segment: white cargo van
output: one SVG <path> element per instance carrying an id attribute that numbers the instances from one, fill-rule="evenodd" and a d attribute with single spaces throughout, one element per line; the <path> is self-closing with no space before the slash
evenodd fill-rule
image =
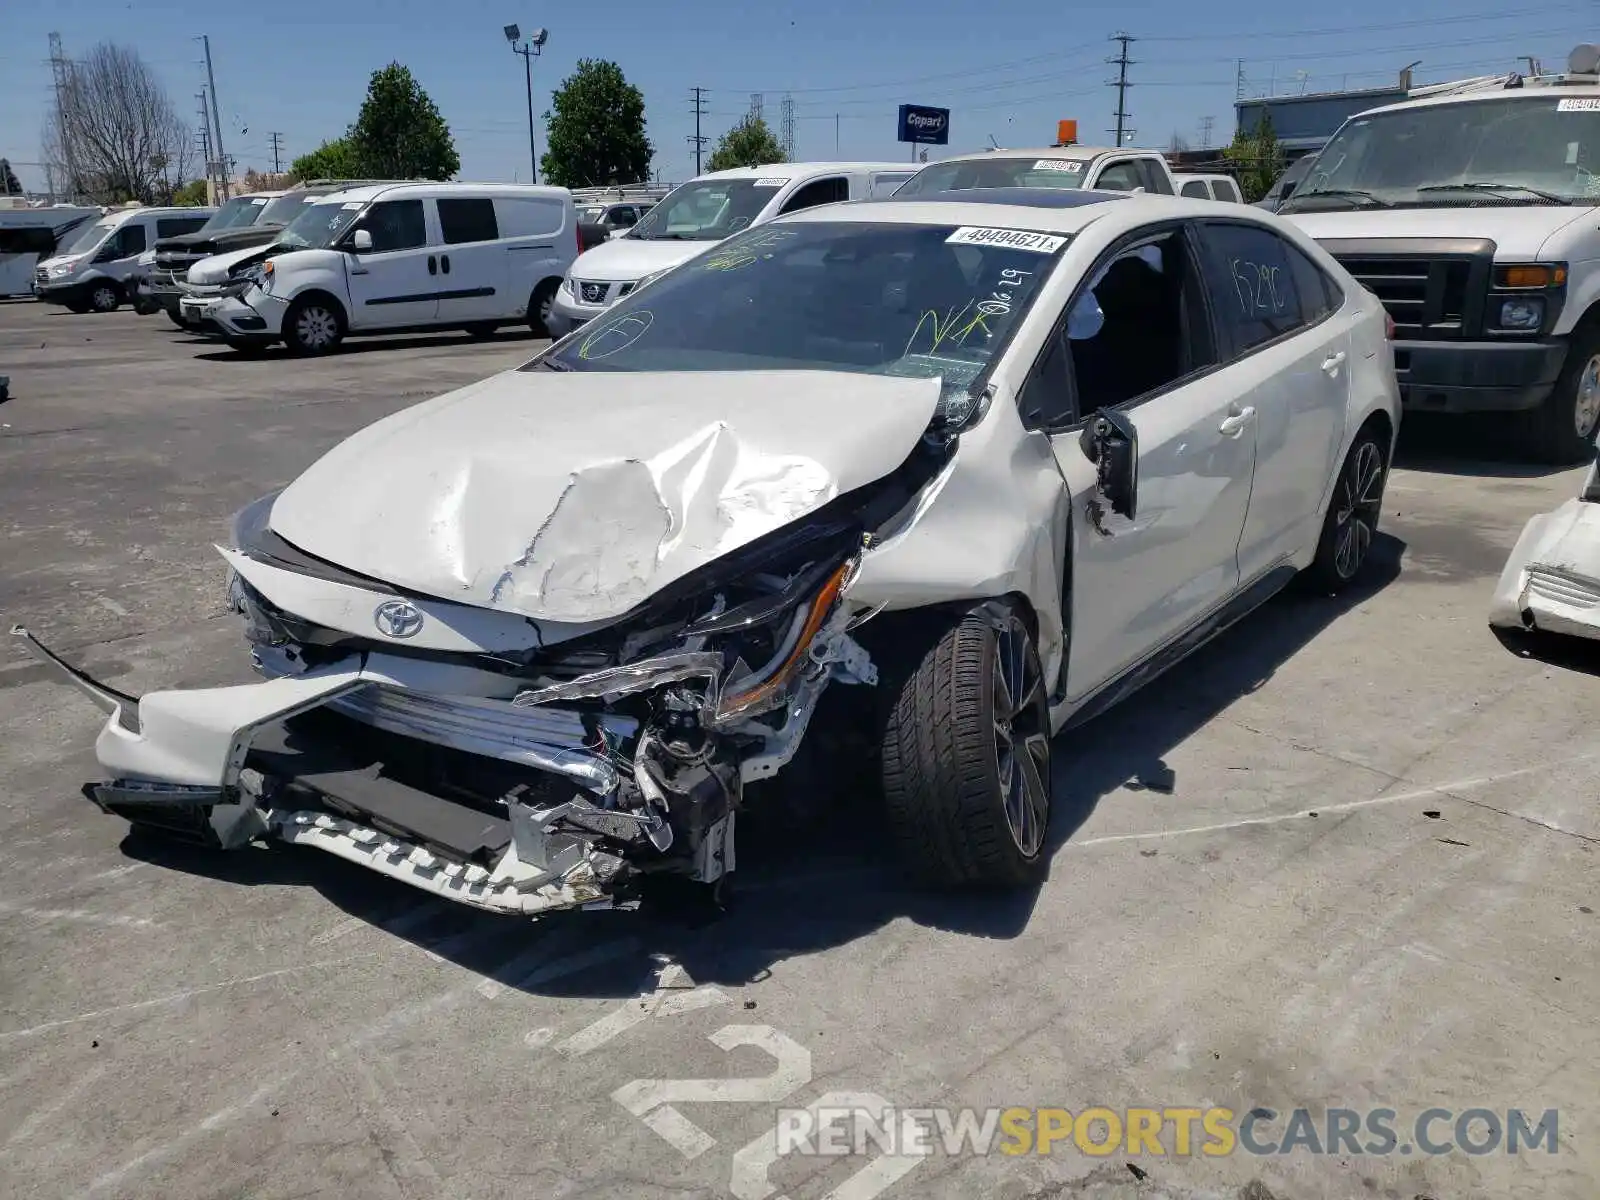
<path id="1" fill-rule="evenodd" d="M 1357 114 L 1340 126 L 1279 213 L 1308 232 L 1382 301 L 1395 325 L 1395 368 L 1405 408 L 1412 412 L 1501 414 L 1524 454 L 1541 462 L 1572 463 L 1592 455 L 1600 412 L 1600 47 L 1577 47 L 1563 75 L 1489 77 L 1431 90 L 1427 95 Z"/>
<path id="2" fill-rule="evenodd" d="M 271 243 L 232 268 L 237 282 L 215 298 L 182 302 L 185 313 L 196 315 L 241 349 L 283 341 L 296 353 L 326 353 L 349 335 L 454 327 L 484 336 L 503 324 L 525 321 L 541 332 L 552 300 L 578 249 L 574 204 L 568 189 L 542 186 L 411 183 L 357 187 L 332 194 L 309 206 Z"/>
<path id="3" fill-rule="evenodd" d="M 1226 202 L 1243 203 L 1243 197 L 1236 180 L 1226 174 L 1175 173 L 1174 178 L 1179 195 L 1190 198 L 1209 199 Z"/>
<path id="4" fill-rule="evenodd" d="M 552 337 L 562 336 L 592 319 L 645 280 L 698 255 L 728 236 L 786 213 L 831 202 L 889 196 L 918 170 L 908 163 L 822 162 L 773 164 L 703 174 L 671 191 L 628 231 L 582 253 L 563 280 L 548 323 Z"/>
<path id="5" fill-rule="evenodd" d="M 193 232 L 204 226 L 216 210 L 208 207 L 130 207 L 109 210 L 100 219 L 82 228 L 74 240 L 52 257 L 37 264 L 33 289 L 40 300 L 65 306 L 75 312 L 112 311 L 131 297 L 133 286 L 143 270 L 139 259 L 160 239 Z"/>

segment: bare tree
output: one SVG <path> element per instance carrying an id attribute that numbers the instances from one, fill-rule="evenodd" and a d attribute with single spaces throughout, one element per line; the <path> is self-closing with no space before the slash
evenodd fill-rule
<path id="1" fill-rule="evenodd" d="M 131 48 L 103 42 L 73 64 L 68 79 L 47 116 L 42 135 L 43 156 L 54 177 L 68 181 L 68 190 L 106 204 L 135 199 L 147 203 L 164 201 L 189 178 L 193 153 L 190 134 L 152 70 Z"/>

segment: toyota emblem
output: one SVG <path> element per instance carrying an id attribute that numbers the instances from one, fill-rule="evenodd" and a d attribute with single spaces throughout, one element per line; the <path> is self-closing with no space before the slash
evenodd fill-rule
<path id="1" fill-rule="evenodd" d="M 410 638 L 420 631 L 424 622 L 423 614 L 414 604 L 404 600 L 390 600 L 379 605 L 374 612 L 374 622 L 379 631 L 390 638 L 399 639 Z"/>

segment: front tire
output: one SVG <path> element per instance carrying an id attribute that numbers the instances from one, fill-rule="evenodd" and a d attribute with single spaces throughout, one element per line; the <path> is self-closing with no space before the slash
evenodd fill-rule
<path id="1" fill-rule="evenodd" d="M 530 297 L 529 310 L 529 325 L 536 337 L 553 337 L 549 327 L 549 322 L 556 296 L 560 286 L 559 281 L 547 280 L 536 288 Z"/>
<path id="2" fill-rule="evenodd" d="M 163 306 L 163 310 L 173 324 L 181 329 L 188 330 L 190 327 L 189 323 L 180 315 L 179 311 Z"/>
<path id="3" fill-rule="evenodd" d="M 113 280 L 99 280 L 90 286 L 88 294 L 89 307 L 95 312 L 106 313 L 114 311 L 119 307 L 123 299 L 121 288 Z"/>
<path id="4" fill-rule="evenodd" d="M 1309 587 L 1329 593 L 1337 593 L 1356 581 L 1367 564 L 1378 527 L 1387 472 L 1387 450 L 1371 425 L 1358 432 L 1336 481 L 1317 546 L 1315 558 L 1302 577 Z"/>
<path id="5" fill-rule="evenodd" d="M 888 823 L 904 859 L 926 883 L 1002 888 L 1028 887 L 1042 877 L 1051 804 L 1049 714 L 1039 659 L 1026 624 L 1007 606 L 972 611 L 946 630 L 902 684 L 889 715 L 882 746 L 882 778 Z"/>
<path id="6" fill-rule="evenodd" d="M 1529 414 L 1529 451 L 1539 462 L 1561 466 L 1586 461 L 1594 451 L 1596 430 L 1600 425 L 1600 325 L 1588 325 L 1577 332 L 1570 343 L 1565 364 L 1551 394 L 1541 407 Z"/>
<path id="7" fill-rule="evenodd" d="M 286 313 L 283 322 L 283 337 L 291 353 L 300 356 L 311 356 L 331 353 L 342 342 L 346 330 L 343 314 L 334 303 L 316 296 L 295 300 Z"/>

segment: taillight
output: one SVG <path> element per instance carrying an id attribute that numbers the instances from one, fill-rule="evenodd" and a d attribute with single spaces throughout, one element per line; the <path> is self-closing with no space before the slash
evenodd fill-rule
<path id="1" fill-rule="evenodd" d="M 1391 315 L 1385 312 L 1385 328 L 1386 338 L 1391 341 L 1394 340 L 1396 329 L 1395 323 Z"/>

